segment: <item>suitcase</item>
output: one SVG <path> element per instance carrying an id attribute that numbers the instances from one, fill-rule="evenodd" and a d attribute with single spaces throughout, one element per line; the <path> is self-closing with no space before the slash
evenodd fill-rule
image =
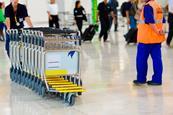
<path id="1" fill-rule="evenodd" d="M 137 33 L 138 29 L 136 27 L 135 29 L 133 28 L 129 30 L 128 33 L 124 35 L 125 39 L 127 43 L 128 44 L 133 43 L 137 43 Z"/>
<path id="2" fill-rule="evenodd" d="M 83 41 L 91 41 L 93 38 L 96 32 L 96 30 L 98 27 L 98 25 L 89 25 L 88 29 L 87 27 L 82 36 Z"/>

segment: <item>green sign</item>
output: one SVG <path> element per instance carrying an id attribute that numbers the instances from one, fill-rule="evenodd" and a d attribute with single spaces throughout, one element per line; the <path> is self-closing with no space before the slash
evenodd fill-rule
<path id="1" fill-rule="evenodd" d="M 92 23 L 95 24 L 97 23 L 97 0 L 92 0 Z"/>

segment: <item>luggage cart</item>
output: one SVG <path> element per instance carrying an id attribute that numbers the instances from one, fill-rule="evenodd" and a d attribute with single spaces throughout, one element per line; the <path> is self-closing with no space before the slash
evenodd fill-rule
<path id="1" fill-rule="evenodd" d="M 31 29 L 17 30 L 11 30 L 7 32 L 10 36 L 10 57 L 11 63 L 10 76 L 12 81 L 14 81 L 31 89 L 43 97 L 48 93 L 55 94 L 66 102 L 70 105 L 74 105 L 76 96 L 82 95 L 82 93 L 86 91 L 83 89 L 80 71 L 80 55 L 81 49 L 80 42 L 80 38 L 77 32 L 73 31 L 61 30 L 57 30 L 49 28 L 29 28 Z"/>

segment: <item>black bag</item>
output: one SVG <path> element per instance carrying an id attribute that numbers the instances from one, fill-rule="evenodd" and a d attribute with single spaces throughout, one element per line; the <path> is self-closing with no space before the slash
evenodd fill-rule
<path id="1" fill-rule="evenodd" d="M 125 17 L 126 17 L 126 8 L 127 2 L 123 2 L 120 9 L 121 13 L 122 16 Z"/>
<path id="2" fill-rule="evenodd" d="M 83 41 L 91 41 L 93 38 L 96 32 L 96 30 L 98 26 L 96 25 L 89 25 L 88 29 L 87 27 L 82 36 Z"/>
<path id="3" fill-rule="evenodd" d="M 87 22 L 87 17 L 84 13 L 83 16 L 83 20 Z"/>
<path id="4" fill-rule="evenodd" d="M 137 43 L 137 35 L 138 29 L 137 28 L 133 28 L 129 30 L 127 34 L 124 35 L 125 39 L 127 43 L 127 44 L 132 43 Z"/>

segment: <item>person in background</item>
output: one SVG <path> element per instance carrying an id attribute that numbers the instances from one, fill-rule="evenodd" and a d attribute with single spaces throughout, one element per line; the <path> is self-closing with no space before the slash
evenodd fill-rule
<path id="1" fill-rule="evenodd" d="M 142 11 L 139 22 L 138 27 L 138 41 L 137 56 L 136 60 L 137 76 L 137 80 L 133 80 L 134 84 L 139 85 L 147 83 L 149 85 L 162 85 L 162 79 L 163 67 L 162 60 L 161 47 L 161 43 L 164 42 L 165 38 L 165 35 L 163 31 L 163 23 L 167 22 L 166 21 L 164 18 L 162 8 L 158 2 L 155 1 L 157 0 L 145 0 L 145 5 Z M 148 64 L 147 62 L 150 54 L 153 62 L 154 75 L 153 73 L 152 79 L 151 81 L 147 81 L 147 76 Z"/>
<path id="2" fill-rule="evenodd" d="M 137 2 L 134 0 L 129 0 L 126 5 L 126 14 L 127 22 L 130 26 L 130 28 L 136 28 L 137 27 L 137 23 L 135 17 L 135 16 L 137 9 Z"/>
<path id="3" fill-rule="evenodd" d="M 135 18 L 137 21 L 140 20 L 140 16 L 143 8 L 145 4 L 145 0 L 136 0 L 137 4 L 138 2 L 137 6 L 137 10 L 135 16 Z"/>
<path id="4" fill-rule="evenodd" d="M 3 1 L 1 0 L 0 3 L 0 40 L 4 41 L 2 40 L 4 40 L 4 36 L 3 31 L 5 27 L 5 20 L 4 11 L 5 5 Z"/>
<path id="5" fill-rule="evenodd" d="M 114 13 L 114 17 L 115 15 L 114 20 L 115 18 L 114 23 L 114 31 L 117 31 L 118 25 L 118 15 L 117 8 L 119 5 L 118 1 L 116 0 L 109 0 L 108 4 L 110 5 Z M 110 30 L 112 25 L 113 20 L 112 16 L 110 16 Z"/>
<path id="6" fill-rule="evenodd" d="M 26 22 L 29 27 L 33 27 L 32 23 L 28 14 L 26 6 L 19 3 L 19 0 L 11 0 L 11 2 L 5 9 L 6 24 L 7 30 L 14 29 L 20 29 L 24 27 L 24 21 L 26 21 Z M 6 50 L 9 57 L 9 44 L 10 40 L 8 35 L 7 33 L 6 40 Z"/>
<path id="7" fill-rule="evenodd" d="M 83 20 L 87 21 L 86 14 L 86 12 L 84 8 L 83 9 L 83 5 L 82 7 L 80 1 L 76 1 L 74 11 L 74 18 L 78 28 L 79 32 L 80 30 L 81 37 L 83 33 L 82 30 L 83 24 Z"/>
<path id="8" fill-rule="evenodd" d="M 107 40 L 108 36 L 108 32 L 110 25 L 109 14 L 111 14 L 114 21 L 114 16 L 115 18 L 113 11 L 111 7 L 108 3 L 107 0 L 102 1 L 104 2 L 99 3 L 98 8 L 97 21 L 99 18 L 101 25 L 101 30 L 99 36 L 99 40 L 101 41 L 102 36 L 104 40 L 105 43 Z"/>
<path id="9" fill-rule="evenodd" d="M 47 10 L 49 21 L 49 27 L 53 27 L 56 26 L 54 27 L 59 28 L 59 23 L 58 10 L 58 6 L 55 1 L 56 0 L 50 0 L 50 4 L 48 4 L 48 12 Z"/>
<path id="10" fill-rule="evenodd" d="M 167 43 L 167 46 L 170 47 L 170 44 L 172 40 L 173 36 L 173 0 L 168 0 L 168 13 L 169 11 L 168 17 L 169 31 L 166 43 Z"/>

